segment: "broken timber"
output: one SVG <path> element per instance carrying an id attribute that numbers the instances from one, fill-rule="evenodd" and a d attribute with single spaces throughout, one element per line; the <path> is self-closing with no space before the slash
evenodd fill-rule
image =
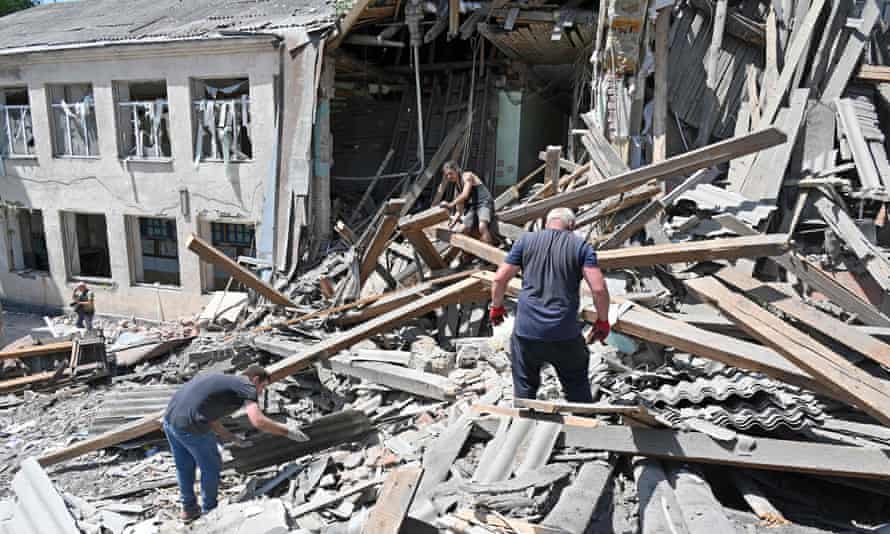
<path id="1" fill-rule="evenodd" d="M 627 248 L 597 252 L 597 260 L 600 267 L 605 270 L 610 270 L 698 261 L 711 261 L 721 259 L 734 259 L 746 257 L 759 257 L 780 255 L 788 249 L 788 236 L 783 234 L 770 234 L 754 238 L 728 238 Z M 474 238 L 439 227 L 436 234 L 440 240 L 448 242 L 453 246 L 495 265 L 502 263 L 506 257 L 506 252 Z"/>
<path id="2" fill-rule="evenodd" d="M 398 534 L 401 526 L 413 500 L 416 491 L 423 473 L 423 467 L 404 466 L 390 472 L 384 483 L 375 505 L 372 509 L 369 517 L 362 530 L 363 534 Z"/>
<path id="3" fill-rule="evenodd" d="M 505 211 L 499 214 L 499 219 L 513 224 L 520 224 L 546 216 L 548 211 L 556 207 L 576 208 L 581 205 L 622 193 L 643 185 L 652 180 L 663 180 L 678 175 L 687 174 L 783 143 L 787 139 L 784 133 L 774 127 L 717 143 L 673 157 L 661 162 L 625 172 L 611 178 Z"/>
<path id="4" fill-rule="evenodd" d="M 441 223 L 449 219 L 448 209 L 442 208 L 432 208 L 413 216 L 402 218 L 399 222 L 399 229 L 405 237 L 412 245 L 429 268 L 433 270 L 445 269 L 447 266 L 439 252 L 422 230 L 428 227 Z"/>
<path id="5" fill-rule="evenodd" d="M 436 399 L 441 401 L 454 400 L 458 392 L 458 386 L 449 378 L 415 369 L 378 361 L 361 361 L 357 358 L 338 356 L 329 360 L 331 370 L 335 373 L 361 379 L 426 398 Z"/>
<path id="6" fill-rule="evenodd" d="M 399 213 L 406 204 L 404 200 L 400 199 L 395 199 L 387 202 L 383 211 L 383 216 L 378 226 L 370 243 L 365 251 L 361 264 L 359 285 L 362 285 L 376 268 L 378 259 L 385 249 L 388 242 L 399 222 Z"/>
<path id="7" fill-rule="evenodd" d="M 192 233 L 187 242 L 187 248 L 199 256 L 203 260 L 216 266 L 230 275 L 237 281 L 260 294 L 276 304 L 286 306 L 294 306 L 293 302 L 287 297 L 255 276 L 249 271 L 221 252 L 214 247 Z"/>
<path id="8" fill-rule="evenodd" d="M 833 391 L 836 398 L 847 399 L 848 403 L 858 406 L 884 424 L 890 424 L 890 396 L 885 382 L 870 375 L 806 334 L 789 325 L 742 295 L 735 293 L 714 278 L 706 277 L 684 282 L 703 301 L 712 303 L 753 337 L 780 353 L 788 360 L 806 371 L 827 388 Z"/>
<path id="9" fill-rule="evenodd" d="M 65 341 L 63 342 L 49 343 L 0 352 L 0 360 L 14 359 L 48 355 L 55 354 L 66 355 L 71 353 L 73 341 Z"/>

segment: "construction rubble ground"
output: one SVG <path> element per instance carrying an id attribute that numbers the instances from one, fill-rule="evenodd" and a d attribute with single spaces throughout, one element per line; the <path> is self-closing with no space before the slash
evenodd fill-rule
<path id="1" fill-rule="evenodd" d="M 157 323 L 104 317 L 86 334 L 63 315 L 1 349 L 0 532 L 20 534 L 217 532 L 250 533 L 740 533 L 890 532 L 890 166 L 883 131 L 890 118 L 890 36 L 878 1 L 802 0 L 777 2 L 693 0 L 686 2 L 605 2 L 590 26 L 594 100 L 571 130 L 572 148 L 541 146 L 537 171 L 496 195 L 501 244 L 492 246 L 457 231 L 439 200 L 453 196 L 437 171 L 447 156 L 460 156 L 457 143 L 435 153 L 419 186 L 361 200 L 372 216 L 353 218 L 354 202 L 340 202 L 332 214 L 337 234 L 327 247 L 302 257 L 298 268 L 259 277 L 250 262 L 236 262 L 196 235 L 187 249 L 231 276 L 232 291 L 221 292 L 195 317 Z M 546 367 L 537 400 L 513 399 L 508 339 L 521 279 L 510 281 L 507 323 L 492 328 L 487 317 L 492 280 L 510 245 L 558 206 L 577 210 L 577 233 L 594 244 L 612 296 L 609 338 L 589 345 L 594 404 L 566 403 L 553 370 Z M 273 379 L 260 404 L 273 419 L 298 421 L 311 440 L 299 443 L 253 430 L 242 411 L 223 423 L 253 443 L 247 448 L 225 448 L 220 507 L 188 526 L 181 525 L 174 465 L 159 423 L 167 402 L 178 387 L 200 372 L 237 372 L 254 363 L 268 367 Z M 494 32 L 503 20 L 483 25 L 491 9 L 513 9 L 514 4 L 496 1 L 461 15 Z M 586 333 L 597 317 L 589 295 L 581 294 Z M 442 28 L 459 29 L 460 19 L 439 11 Z M 355 44 L 375 29 L 366 25 L 351 32 Z M 684 147 L 667 154 L 666 135 Z M 549 27 L 577 31 L 560 19 Z M 745 67 L 755 55 L 763 69 Z"/>

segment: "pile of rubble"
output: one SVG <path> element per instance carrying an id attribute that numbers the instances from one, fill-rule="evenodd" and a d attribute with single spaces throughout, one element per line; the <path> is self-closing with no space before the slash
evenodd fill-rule
<path id="1" fill-rule="evenodd" d="M 187 247 L 248 290 L 218 293 L 195 319 L 151 327 L 108 320 L 87 336 L 50 322 L 47 337 L 20 339 L 2 350 L 0 476 L 7 501 L 0 507 L 0 532 L 179 532 L 174 467 L 160 430 L 159 416 L 177 386 L 201 371 L 236 372 L 256 362 L 269 368 L 274 381 L 262 403 L 272 417 L 299 421 L 311 440 L 299 443 L 255 432 L 241 413 L 224 423 L 253 442 L 251 447 L 225 450 L 221 507 L 187 528 L 195 532 L 625 532 L 755 532 L 768 525 L 778 532 L 882 532 L 887 528 L 890 469 L 890 343 L 887 192 L 890 170 L 880 118 L 890 107 L 890 67 L 867 64 L 885 59 L 886 33 L 877 24 L 878 4 L 867 0 L 856 18 L 844 2 L 797 2 L 795 10 L 756 12 L 718 0 L 712 35 L 719 51 L 721 32 L 765 32 L 768 64 L 763 84 L 722 62 L 727 84 L 747 84 L 733 137 L 631 169 L 613 147 L 594 112 L 582 116 L 588 128 L 576 131 L 588 152 L 576 162 L 542 151 L 543 166 L 495 199 L 502 242 L 498 248 L 453 230 L 447 209 L 436 207 L 448 189 L 416 187 L 384 203 L 360 233 L 338 222 L 339 239 L 299 274 L 257 275 L 194 235 Z M 613 299 L 608 340 L 590 345 L 595 404 L 565 403 L 553 371 L 547 368 L 538 400 L 511 398 L 509 323 L 493 329 L 486 319 L 493 271 L 513 242 L 555 207 L 577 208 L 578 233 L 595 244 Z M 708 133 L 727 104 L 717 92 L 700 122 Z M 676 7 L 676 34 L 698 21 L 686 5 Z M 585 294 L 581 319 L 591 324 L 598 316 Z M 515 298 L 521 283 L 513 279 L 507 292 Z"/>

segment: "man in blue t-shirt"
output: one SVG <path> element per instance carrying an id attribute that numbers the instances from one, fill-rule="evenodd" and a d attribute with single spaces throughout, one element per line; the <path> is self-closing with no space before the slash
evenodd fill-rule
<path id="1" fill-rule="evenodd" d="M 257 430 L 288 437 L 295 441 L 305 441 L 309 439 L 293 421 L 287 425 L 271 420 L 263 414 L 256 401 L 270 381 L 269 372 L 257 365 L 252 365 L 240 376 L 217 373 L 208 373 L 197 376 L 177 391 L 171 399 L 164 414 L 163 427 L 174 458 L 183 509 L 181 515 L 182 521 L 189 522 L 201 516 L 194 490 L 196 466 L 201 470 L 200 482 L 203 512 L 208 512 L 216 507 L 221 465 L 221 461 L 215 434 L 239 447 L 251 446 L 250 442 L 239 438 L 230 432 L 220 423 L 220 419 L 230 415 L 245 405 L 249 421 Z"/>
<path id="2" fill-rule="evenodd" d="M 546 228 L 542 231 L 524 234 L 513 246 L 505 261 L 497 271 L 492 288 L 492 303 L 490 318 L 493 324 L 501 324 L 506 313 L 503 303 L 508 282 L 522 269 L 522 287 L 517 304 L 514 330 L 511 340 L 511 356 L 515 398 L 535 398 L 540 382 L 540 369 L 545 362 L 553 365 L 569 402 L 593 402 L 588 372 L 589 356 L 578 319 L 580 282 L 582 278 L 587 282 L 595 303 L 598 318 L 594 325 L 593 339 L 601 342 L 608 336 L 610 328 L 608 321 L 609 294 L 592 245 L 574 234 L 574 214 L 569 208 L 556 208 L 547 215 Z"/>

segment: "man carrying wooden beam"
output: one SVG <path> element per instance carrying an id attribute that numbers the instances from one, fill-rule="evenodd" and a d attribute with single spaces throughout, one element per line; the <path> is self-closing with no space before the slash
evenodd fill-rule
<path id="1" fill-rule="evenodd" d="M 550 363 L 555 369 L 569 402 L 593 402 L 588 372 L 589 354 L 578 320 L 580 280 L 584 278 L 594 299 L 598 317 L 594 325 L 594 339 L 603 342 L 609 333 L 610 327 L 607 320 L 610 301 L 609 294 L 594 251 L 591 245 L 573 233 L 575 219 L 572 210 L 565 208 L 556 208 L 547 215 L 545 230 L 524 234 L 515 244 L 497 272 L 492 285 L 490 318 L 493 324 L 500 324 L 505 317 L 504 296 L 509 281 L 522 269 L 523 281 L 516 312 L 516 320 L 510 346 L 515 398 L 535 398 L 539 384 L 542 363 Z"/>
<path id="2" fill-rule="evenodd" d="M 443 166 L 442 171 L 445 179 L 454 184 L 461 184 L 461 190 L 451 202 L 444 201 L 439 206 L 451 210 L 457 208 L 458 213 L 462 213 L 462 233 L 481 240 L 490 245 L 495 245 L 496 227 L 494 200 L 493 196 L 478 176 L 471 172 L 463 172 L 459 165 L 453 161 L 448 161 Z"/>

